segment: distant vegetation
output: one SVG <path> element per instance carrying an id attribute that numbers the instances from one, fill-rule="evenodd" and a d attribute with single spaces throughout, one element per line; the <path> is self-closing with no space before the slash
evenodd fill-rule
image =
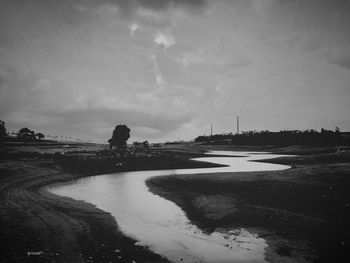
<path id="1" fill-rule="evenodd" d="M 45 135 L 41 133 L 40 132 L 36 133 L 32 130 L 28 129 L 30 128 L 25 127 L 20 129 L 17 134 L 17 138 L 20 140 L 25 141 L 41 140 L 45 138 Z"/>
<path id="2" fill-rule="evenodd" d="M 30 141 L 30 142 L 38 140 L 42 140 L 46 137 L 45 136 L 44 134 L 40 132 L 36 133 L 32 130 L 26 127 L 19 129 L 18 133 L 12 132 L 11 135 L 7 133 L 5 125 L 5 122 L 0 120 L 0 142 L 9 141 Z"/>
<path id="3" fill-rule="evenodd" d="M 148 149 L 149 147 L 149 143 L 148 141 L 140 142 L 135 141 L 134 143 L 133 141 L 133 145 L 135 150 L 142 149 Z"/>
<path id="4" fill-rule="evenodd" d="M 197 142 L 201 142 L 209 144 L 223 144 L 246 145 L 274 145 L 278 146 L 299 145 L 311 146 L 322 145 L 336 145 L 341 144 L 345 142 L 343 139 L 342 134 L 338 128 L 336 128 L 335 131 L 323 129 L 319 132 L 313 129 L 301 131 L 297 130 L 287 130 L 275 132 L 267 131 L 253 131 L 243 132 L 240 134 L 217 134 L 210 136 L 199 136 L 194 140 Z"/>
<path id="5" fill-rule="evenodd" d="M 17 138 L 21 140 L 34 140 L 36 139 L 35 134 L 35 132 L 34 131 L 29 129 L 30 128 L 24 127 L 26 128 L 22 128 L 18 131 L 17 136 Z"/>
<path id="6" fill-rule="evenodd" d="M 35 134 L 37 139 L 40 140 L 44 139 L 45 137 L 45 135 L 39 132 L 40 133 L 37 133 Z"/>

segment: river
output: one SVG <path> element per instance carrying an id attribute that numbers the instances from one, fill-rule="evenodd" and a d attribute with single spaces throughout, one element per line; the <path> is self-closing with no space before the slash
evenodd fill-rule
<path id="1" fill-rule="evenodd" d="M 264 252 L 267 245 L 266 241 L 244 229 L 234 229 L 230 232 L 222 233 L 216 231 L 210 234 L 203 233 L 200 229 L 190 223 L 183 210 L 172 202 L 151 193 L 144 182 L 150 177 L 177 174 L 185 174 L 216 173 L 231 172 L 281 170 L 290 168 L 289 166 L 259 162 L 253 160 L 269 159 L 283 156 L 268 153 L 254 152 L 210 151 L 207 157 L 193 159 L 200 161 L 226 165 L 225 167 L 209 168 L 141 171 L 125 172 L 88 177 L 66 183 L 49 186 L 47 190 L 55 194 L 91 203 L 103 210 L 111 213 L 115 218 L 119 226 L 124 233 L 138 241 L 139 245 L 145 246 L 174 262 L 264 262 Z M 209 155 L 226 155 L 220 157 Z"/>

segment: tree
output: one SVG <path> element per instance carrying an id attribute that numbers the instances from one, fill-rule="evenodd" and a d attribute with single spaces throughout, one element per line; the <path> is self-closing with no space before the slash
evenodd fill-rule
<path id="1" fill-rule="evenodd" d="M 6 135 L 6 133 L 5 122 L 1 120 L 0 121 L 0 143 L 2 143 L 3 139 Z"/>
<path id="2" fill-rule="evenodd" d="M 117 125 L 113 131 L 112 138 L 108 141 L 110 144 L 110 148 L 116 147 L 117 148 L 125 148 L 126 146 L 127 141 L 130 137 L 130 129 L 125 125 Z"/>
<path id="3" fill-rule="evenodd" d="M 34 131 L 33 131 L 26 127 L 22 128 L 18 131 L 18 135 L 25 134 L 30 134 L 34 135 Z"/>
<path id="4" fill-rule="evenodd" d="M 18 131 L 17 136 L 20 139 L 30 140 L 34 140 L 36 139 L 35 134 L 35 132 L 26 127 L 24 128 L 22 128 Z"/>
<path id="5" fill-rule="evenodd" d="M 39 132 L 38 134 L 37 132 L 35 136 L 40 140 L 45 138 L 45 135 Z"/>
<path id="6" fill-rule="evenodd" d="M 149 148 L 149 142 L 147 141 L 145 141 L 142 143 L 144 148 L 147 149 Z"/>

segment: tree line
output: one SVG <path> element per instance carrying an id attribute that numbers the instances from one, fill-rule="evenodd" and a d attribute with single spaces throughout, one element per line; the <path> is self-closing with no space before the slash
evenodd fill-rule
<path id="1" fill-rule="evenodd" d="M 15 132 L 15 134 L 18 140 L 26 141 L 41 140 L 45 138 L 45 136 L 44 134 L 40 132 L 36 132 L 26 127 L 20 129 L 19 130 L 16 134 Z M 0 142 L 2 142 L 5 140 L 6 136 L 9 136 L 9 134 L 6 129 L 5 122 L 1 120 L 0 121 Z"/>
<path id="2" fill-rule="evenodd" d="M 114 131 L 113 129 L 112 138 L 108 140 L 111 149 L 122 149 L 126 148 L 127 141 L 130 137 L 130 129 L 125 125 L 116 125 Z M 26 127 L 20 129 L 17 133 L 12 132 L 12 134 L 16 136 L 17 140 L 22 141 L 28 141 L 41 140 L 45 138 L 44 134 L 40 132 L 36 132 Z M 7 139 L 5 138 L 11 135 L 7 132 L 4 121 L 0 120 L 0 143 Z M 148 148 L 148 141 L 144 141 L 141 145 L 145 148 Z M 48 135 L 47 137 L 54 139 L 58 139 L 58 136 L 52 136 Z M 63 136 L 60 137 L 63 139 Z"/>
<path id="3" fill-rule="evenodd" d="M 338 145 L 343 143 L 342 134 L 337 126 L 334 131 L 328 130 L 322 128 L 320 132 L 313 129 L 305 130 L 302 131 L 298 130 L 286 130 L 274 132 L 266 130 L 262 131 L 248 131 L 237 134 L 227 133 L 229 134 L 217 134 L 209 136 L 199 136 L 194 140 L 197 142 L 201 142 L 211 144 L 223 144 L 246 145 L 274 145 L 278 146 L 299 145 L 311 146 L 320 145 Z"/>

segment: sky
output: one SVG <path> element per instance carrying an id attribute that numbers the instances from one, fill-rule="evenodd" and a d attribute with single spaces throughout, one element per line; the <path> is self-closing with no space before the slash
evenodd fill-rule
<path id="1" fill-rule="evenodd" d="M 341 131 L 350 131 L 350 0 L 344 0 L 112 0 L 0 0 L 0 119 L 4 121 L 9 132 L 24 127 L 47 134 L 102 141 L 108 141 L 116 124 L 126 124 L 131 130 L 130 142 L 148 140 L 152 142 L 175 140 L 189 140 L 204 134 L 209 134 L 211 122 L 215 133 L 236 132 L 236 115 L 240 116 L 240 130 L 333 129 L 338 126 Z"/>

